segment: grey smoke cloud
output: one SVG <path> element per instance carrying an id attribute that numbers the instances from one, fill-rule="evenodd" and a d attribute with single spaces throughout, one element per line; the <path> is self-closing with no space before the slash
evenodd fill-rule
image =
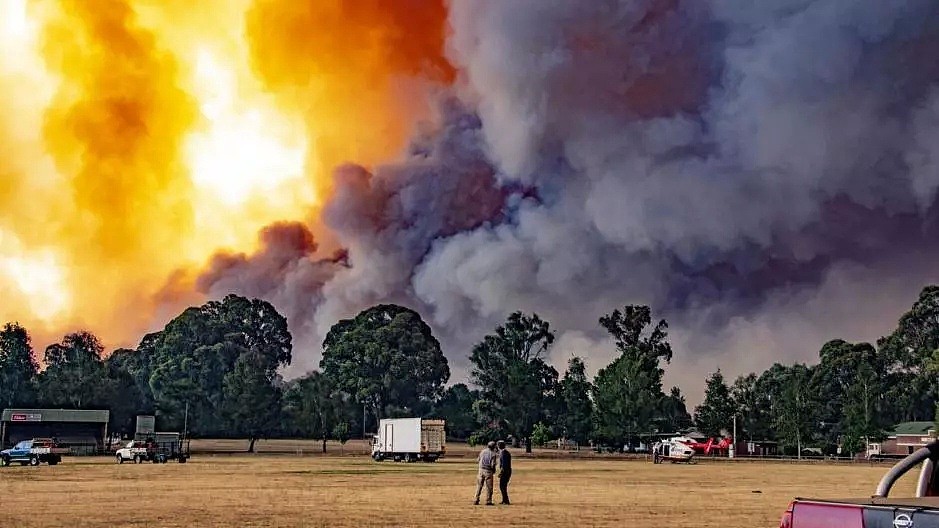
<path id="1" fill-rule="evenodd" d="M 202 283 L 203 291 L 256 292 L 287 312 L 292 326 L 305 328 L 303 369 L 316 365 L 321 338 L 332 323 L 378 301 L 402 302 L 421 311 L 440 338 L 454 368 L 454 382 L 465 378 L 468 348 L 513 310 L 536 311 L 558 327 L 560 338 L 551 359 L 561 368 L 571 353 L 586 355 L 594 372 L 614 353 L 596 324 L 600 315 L 626 303 L 648 303 L 670 320 L 677 353 L 668 375 L 697 400 L 706 372 L 719 366 L 731 376 L 778 361 L 811 360 L 827 338 L 872 339 L 887 331 L 923 284 L 936 279 L 936 191 L 939 181 L 939 4 L 933 1 L 831 0 L 639 0 L 606 2 L 451 0 L 448 56 L 460 72 L 454 98 L 445 99 L 437 125 L 419 136 L 403 161 L 369 171 L 351 164 L 336 170 L 334 190 L 321 219 L 348 253 L 342 261 L 321 256 L 297 235 L 287 249 L 269 243 L 257 255 L 218 260 Z"/>

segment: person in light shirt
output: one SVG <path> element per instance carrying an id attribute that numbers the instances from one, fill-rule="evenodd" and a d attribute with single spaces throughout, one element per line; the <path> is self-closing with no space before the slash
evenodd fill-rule
<path id="1" fill-rule="evenodd" d="M 487 493 L 486 502 L 486 506 L 492 506 L 493 484 L 493 478 L 496 467 L 498 456 L 496 449 L 496 442 L 490 441 L 487 446 L 480 453 L 478 459 L 478 468 L 477 488 L 474 505 L 479 505 L 480 497 L 484 485 Z"/>

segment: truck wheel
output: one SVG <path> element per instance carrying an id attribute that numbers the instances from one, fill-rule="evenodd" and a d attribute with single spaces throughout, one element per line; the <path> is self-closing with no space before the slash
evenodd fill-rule
<path id="1" fill-rule="evenodd" d="M 116 456 L 116 460 L 118 464 L 123 464 L 124 460 L 123 457 L 119 454 L 117 455 Z"/>
<path id="2" fill-rule="evenodd" d="M 48 461 L 48 465 L 53 466 L 57 465 L 60 461 L 60 457 L 56 456 L 52 456 Z"/>
<path id="3" fill-rule="evenodd" d="M 6 467 L 10 465 L 10 460 L 8 456 L 3 456 L 0 460 L 0 466 Z"/>
<path id="4" fill-rule="evenodd" d="M 178 458 L 178 462 L 181 463 L 186 463 L 187 461 L 187 457 L 185 456 L 181 456 Z"/>
<path id="5" fill-rule="evenodd" d="M 29 459 L 29 465 L 33 466 L 37 466 L 40 464 L 40 460 L 38 456 L 34 455 L 31 455 Z"/>
<path id="6" fill-rule="evenodd" d="M 136 464 L 140 464 L 142 460 L 140 455 L 135 455 L 134 458 L 134 463 Z"/>
<path id="7" fill-rule="evenodd" d="M 415 460 L 412 454 L 408 454 L 406 455 L 405 456 L 405 463 L 411 463 L 415 461 Z"/>

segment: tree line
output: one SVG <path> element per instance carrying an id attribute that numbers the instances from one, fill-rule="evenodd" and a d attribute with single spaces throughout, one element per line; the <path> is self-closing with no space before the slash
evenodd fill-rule
<path id="1" fill-rule="evenodd" d="M 375 428 L 382 417 L 419 416 L 445 418 L 451 436 L 476 443 L 510 436 L 530 447 L 552 438 L 619 446 L 653 432 L 676 432 L 694 426 L 707 435 L 727 434 L 736 415 L 739 440 L 776 440 L 789 452 L 810 445 L 850 453 L 861 451 L 866 441 L 883 437 L 886 429 L 898 421 L 935 419 L 939 387 L 939 286 L 928 286 L 894 331 L 874 345 L 833 340 L 821 347 L 818 364 L 776 364 L 760 374 L 742 375 L 729 384 L 719 369 L 708 377 L 704 401 L 690 415 L 679 387 L 663 390 L 664 367 L 673 359 L 666 320 L 654 320 L 649 306 L 627 305 L 599 318 L 598 323 L 615 345 L 618 354 L 590 380 L 583 359 L 573 354 L 563 375 L 546 361 L 556 336 L 549 323 L 536 314 L 514 313 L 473 347 L 469 355 L 471 383 L 448 386 L 450 367 L 433 332 L 416 311 L 392 304 L 377 305 L 334 325 L 324 339 L 320 370 L 286 381 L 277 372 L 292 360 L 292 340 L 285 318 L 265 301 L 232 295 L 183 311 L 160 331 L 144 336 L 136 349 L 118 349 L 106 357 L 99 339 L 89 332 L 74 332 L 44 350 L 41 367 L 26 328 L 9 322 L 0 331 L 0 405 L 6 407 L 109 408 L 112 431 L 133 432 L 136 414 L 156 414 L 163 430 L 186 430 L 194 437 L 247 437 L 250 451 L 258 438 L 307 437 L 343 441 Z"/>
<path id="2" fill-rule="evenodd" d="M 788 453 L 800 452 L 805 446 L 819 447 L 824 453 L 849 455 L 865 451 L 867 442 L 882 440 L 892 426 L 904 421 L 936 421 L 939 396 L 939 285 L 924 288 L 910 310 L 901 316 L 893 332 L 872 343 L 853 343 L 840 339 L 831 340 L 821 347 L 817 364 L 775 364 L 759 375 L 753 373 L 740 376 L 729 384 L 719 370 L 708 378 L 704 402 L 696 409 L 695 420 L 702 432 L 715 433 L 730 426 L 736 412 L 738 423 L 738 438 L 742 440 L 777 440 Z"/>

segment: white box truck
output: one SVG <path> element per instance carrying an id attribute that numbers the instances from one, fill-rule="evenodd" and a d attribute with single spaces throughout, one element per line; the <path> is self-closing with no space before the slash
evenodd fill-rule
<path id="1" fill-rule="evenodd" d="M 420 460 L 428 462 L 434 462 L 445 454 L 446 448 L 445 421 L 437 419 L 407 418 L 398 418 L 394 419 L 382 419 L 379 423 L 378 432 L 374 437 L 372 449 L 372 456 L 374 460 L 379 461 L 390 459 L 397 461 L 413 462 Z"/>

